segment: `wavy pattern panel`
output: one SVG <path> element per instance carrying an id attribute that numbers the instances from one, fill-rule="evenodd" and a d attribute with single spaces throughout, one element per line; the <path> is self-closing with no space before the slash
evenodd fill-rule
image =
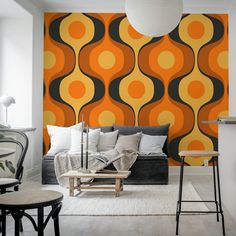
<path id="1" fill-rule="evenodd" d="M 130 58 L 132 58 L 132 51 L 126 46 L 115 41 L 115 36 L 111 37 L 113 34 L 114 28 L 112 27 L 116 21 L 123 17 L 122 14 L 89 14 L 88 17 L 98 20 L 101 24 L 104 32 L 102 38 L 97 42 L 84 47 L 80 58 L 83 63 L 82 65 L 83 71 L 91 76 L 96 76 L 103 85 L 103 91 L 98 91 L 101 96 L 99 100 L 92 103 L 83 108 L 82 112 L 83 112 L 89 125 L 94 126 L 103 126 L 115 124 L 132 124 L 133 111 L 125 104 L 117 102 L 114 89 L 111 85 L 115 79 L 122 75 L 129 73 L 134 64 Z"/>
<path id="2" fill-rule="evenodd" d="M 92 13 L 88 14 L 78 13 L 67 14 L 45 13 L 45 62 L 44 85 L 44 129 L 47 124 L 62 125 L 66 126 L 79 122 L 83 113 L 85 120 L 90 126 L 103 126 L 115 124 L 136 125 L 160 125 L 166 123 L 171 123 L 169 139 L 170 165 L 179 165 L 178 151 L 182 149 L 217 149 L 217 128 L 211 125 L 205 125 L 201 123 L 202 120 L 213 119 L 228 113 L 228 19 L 226 14 L 192 14 L 184 15 L 178 27 L 172 32 L 164 37 L 154 38 L 147 37 L 136 32 L 129 23 L 125 14 Z M 188 158 L 187 165 L 202 165 L 203 158 Z M 47 152 L 49 141 L 45 128 L 44 131 L 44 147 Z"/>
<path id="3" fill-rule="evenodd" d="M 70 45 L 66 44 L 60 37 L 59 28 L 61 23 L 69 14 L 52 14 L 50 13 L 45 15 L 45 31 L 44 38 L 45 36 L 44 44 L 45 42 L 44 51 L 44 109 L 43 118 L 44 128 L 43 132 L 44 138 L 44 151 L 46 152 L 49 147 L 49 139 L 48 134 L 46 129 L 46 125 L 53 125 L 68 126 L 73 124 L 76 122 L 75 118 L 75 114 L 70 104 L 65 102 L 62 98 L 59 87 L 61 82 L 64 78 L 66 76 L 72 72 L 75 65 L 75 55 Z M 70 61 L 70 64 L 65 62 Z"/>

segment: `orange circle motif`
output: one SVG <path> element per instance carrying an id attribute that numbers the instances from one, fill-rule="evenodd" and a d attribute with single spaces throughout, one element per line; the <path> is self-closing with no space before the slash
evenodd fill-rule
<path id="1" fill-rule="evenodd" d="M 139 39 L 143 37 L 143 35 L 138 32 L 130 25 L 129 24 L 128 31 L 128 32 L 131 38 L 135 39 Z"/>
<path id="2" fill-rule="evenodd" d="M 85 93 L 85 87 L 83 83 L 79 81 L 73 81 L 69 86 L 68 91 L 69 89 L 69 93 L 72 98 L 78 99 L 83 97 Z"/>
<path id="3" fill-rule="evenodd" d="M 198 140 L 194 140 L 190 142 L 188 146 L 188 150 L 204 150 L 205 148 L 204 144 L 200 141 Z"/>
<path id="4" fill-rule="evenodd" d="M 188 27 L 188 32 L 191 38 L 194 39 L 200 39 L 204 34 L 205 30 L 204 26 L 201 22 L 197 21 L 194 21 L 190 23 Z"/>
<path id="5" fill-rule="evenodd" d="M 130 96 L 136 99 L 137 99 L 141 98 L 144 94 L 145 92 L 145 88 L 142 82 L 135 80 L 136 81 L 132 81 L 129 85 L 128 88 L 128 92 Z"/>
<path id="6" fill-rule="evenodd" d="M 195 99 L 199 99 L 200 98 L 204 95 L 205 91 L 204 84 L 203 86 L 202 82 L 198 81 L 194 81 L 190 83 L 188 87 L 188 92 L 191 97 Z"/>
<path id="7" fill-rule="evenodd" d="M 69 26 L 69 34 L 70 34 L 72 38 L 77 39 L 81 39 L 84 35 L 86 31 L 86 29 L 83 23 L 79 21 L 74 21 L 76 22 L 72 22 Z"/>

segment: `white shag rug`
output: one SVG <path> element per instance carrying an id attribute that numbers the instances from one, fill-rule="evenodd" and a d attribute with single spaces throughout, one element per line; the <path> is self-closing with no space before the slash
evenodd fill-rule
<path id="1" fill-rule="evenodd" d="M 171 184 L 169 185 L 124 185 L 124 191 L 120 193 L 120 197 L 116 197 L 113 191 L 95 191 L 83 192 L 75 197 L 69 197 L 69 192 L 67 189 L 54 185 L 50 185 L 42 186 L 42 189 L 59 191 L 64 194 L 63 205 L 60 215 L 97 216 L 135 216 L 170 215 L 175 215 L 178 196 L 178 184 Z M 183 189 L 183 200 L 202 200 L 191 183 L 185 183 Z M 183 209 L 186 210 L 207 211 L 209 210 L 204 203 L 183 203 Z"/>

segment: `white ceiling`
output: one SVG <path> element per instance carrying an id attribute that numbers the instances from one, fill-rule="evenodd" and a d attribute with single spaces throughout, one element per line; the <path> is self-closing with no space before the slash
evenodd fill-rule
<path id="1" fill-rule="evenodd" d="M 30 1 L 40 8 L 45 12 L 124 12 L 125 0 L 28 0 Z M 199 12 L 203 13 L 206 12 L 216 13 L 227 12 L 230 7 L 232 3 L 236 4 L 236 0 L 184 0 L 184 12 L 188 13 L 189 12 Z M 27 14 L 26 11 L 13 0 L 0 0 L 0 17 L 23 17 Z M 24 0 L 18 0 L 19 2 Z"/>
<path id="2" fill-rule="evenodd" d="M 0 0 L 0 16 L 1 18 L 10 17 L 24 17 L 29 15 L 22 7 L 13 0 Z"/>
<path id="3" fill-rule="evenodd" d="M 107 11 L 116 9 L 117 12 L 123 11 L 124 7 L 125 0 L 31 0 L 37 2 L 37 4 L 40 4 L 42 9 L 45 11 L 49 11 L 66 12 L 89 10 L 94 11 L 103 11 L 101 10 Z"/>
<path id="4" fill-rule="evenodd" d="M 124 12 L 125 0 L 30 0 L 40 5 L 44 11 L 59 12 L 84 12 L 82 11 L 89 12 Z M 201 10 L 205 7 L 212 12 L 224 11 L 228 11 L 232 2 L 236 3 L 236 0 L 184 0 L 184 12 L 195 11 Z"/>

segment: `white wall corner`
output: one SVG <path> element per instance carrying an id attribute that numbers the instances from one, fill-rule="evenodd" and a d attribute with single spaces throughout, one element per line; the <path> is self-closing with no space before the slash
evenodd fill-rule
<path id="1" fill-rule="evenodd" d="M 229 114 L 232 116 L 236 116 L 236 89 L 236 65 L 235 67 L 236 61 L 236 5 L 235 3 L 231 5 L 231 8 L 229 12 Z"/>
<path id="2" fill-rule="evenodd" d="M 43 9 L 42 5 L 38 2 L 33 0 L 29 1 L 31 0 L 13 0 L 16 2 L 32 15 L 38 15 L 43 14 Z"/>
<path id="3" fill-rule="evenodd" d="M 44 36 L 44 13 L 42 9 L 41 5 L 37 4 L 37 1 L 21 0 L 14 0 L 33 16 L 33 45 L 32 52 L 33 50 L 32 67 L 32 117 L 31 119 L 32 127 L 37 128 L 34 134 L 33 143 L 33 149 L 34 151 L 33 156 L 33 160 L 34 166 L 38 164 L 42 157 L 43 153 L 43 149 L 42 145 L 43 141 L 42 139 L 43 135 L 43 92 L 43 68 Z"/>

